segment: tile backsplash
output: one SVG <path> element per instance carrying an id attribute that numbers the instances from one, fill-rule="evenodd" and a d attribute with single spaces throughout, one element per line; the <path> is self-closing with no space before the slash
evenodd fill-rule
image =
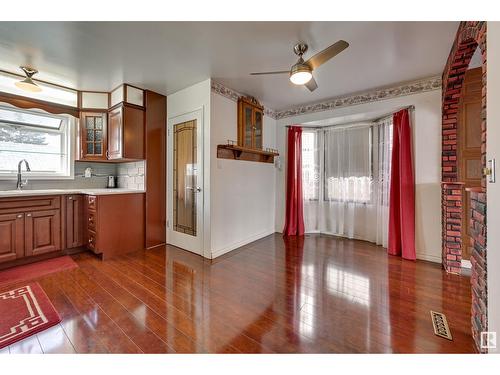
<path id="1" fill-rule="evenodd" d="M 145 189 L 145 161 L 139 161 L 137 162 L 120 163 L 117 168 L 117 182 L 119 188 L 123 188 L 143 190 Z"/>
<path id="2" fill-rule="evenodd" d="M 76 162 L 74 168 L 74 179 L 62 180 L 29 180 L 29 173 L 23 172 L 23 178 L 28 178 L 28 184 L 22 189 L 26 190 L 49 189 L 97 188 L 105 188 L 107 184 L 107 177 L 113 175 L 118 177 L 118 187 L 134 189 L 144 190 L 145 172 L 145 161 L 124 163 Z M 10 190 L 15 189 L 16 183 L 15 179 L 0 180 L 0 190 Z M 84 170 L 88 167 L 92 168 L 92 178 L 84 178 Z"/>

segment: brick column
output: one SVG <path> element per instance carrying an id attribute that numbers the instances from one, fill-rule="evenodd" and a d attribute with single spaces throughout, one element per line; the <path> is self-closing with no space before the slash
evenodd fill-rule
<path id="1" fill-rule="evenodd" d="M 486 194 L 482 192 L 481 188 L 470 189 L 470 205 L 471 209 L 470 230 L 471 235 L 470 242 L 472 248 L 471 261 L 472 267 L 471 278 L 472 296 L 471 317 L 472 333 L 478 352 L 487 352 L 487 349 L 481 349 L 479 345 L 480 339 L 480 331 L 487 331 L 487 289 L 486 278 L 487 274 L 486 255 Z"/>
<path id="2" fill-rule="evenodd" d="M 462 240 L 461 235 L 463 198 L 464 196 L 463 188 L 464 184 L 456 182 L 442 183 L 442 224 L 443 228 L 442 239 L 442 256 L 444 269 L 449 273 L 460 274 L 461 270 L 461 244 Z"/>

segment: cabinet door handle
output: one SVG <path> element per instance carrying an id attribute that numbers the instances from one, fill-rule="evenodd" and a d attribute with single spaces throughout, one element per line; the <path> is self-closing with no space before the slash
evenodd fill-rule
<path id="1" fill-rule="evenodd" d="M 31 217 L 32 215 L 33 214 L 29 213 L 25 215 L 28 217 Z"/>
<path id="2" fill-rule="evenodd" d="M 23 218 L 23 214 L 19 214 L 18 213 L 17 218 Z"/>
<path id="3" fill-rule="evenodd" d="M 107 149 L 106 151 L 105 155 L 106 153 L 106 158 L 109 159 L 109 152 Z"/>
<path id="4" fill-rule="evenodd" d="M 69 199 L 67 200 L 73 200 L 73 197 L 71 196 L 67 198 Z"/>

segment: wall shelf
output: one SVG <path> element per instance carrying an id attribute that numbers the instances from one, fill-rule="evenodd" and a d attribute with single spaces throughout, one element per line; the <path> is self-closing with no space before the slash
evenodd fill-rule
<path id="1" fill-rule="evenodd" d="M 217 156 L 218 158 L 238 160 L 252 161 L 256 162 L 273 163 L 275 156 L 279 156 L 278 152 L 255 149 L 244 147 L 236 145 L 226 145 L 222 144 L 217 146 Z"/>

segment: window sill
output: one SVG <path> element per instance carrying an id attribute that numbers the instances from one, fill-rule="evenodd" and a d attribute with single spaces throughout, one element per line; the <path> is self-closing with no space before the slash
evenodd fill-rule
<path id="1" fill-rule="evenodd" d="M 46 181 L 55 180 L 73 180 L 75 179 L 74 175 L 64 176 L 66 175 L 34 175 L 27 173 L 24 170 L 22 173 L 22 179 L 25 180 L 27 179 L 28 181 L 33 180 L 42 180 Z M 0 180 L 8 181 L 17 180 L 17 173 L 15 174 L 0 174 Z"/>

